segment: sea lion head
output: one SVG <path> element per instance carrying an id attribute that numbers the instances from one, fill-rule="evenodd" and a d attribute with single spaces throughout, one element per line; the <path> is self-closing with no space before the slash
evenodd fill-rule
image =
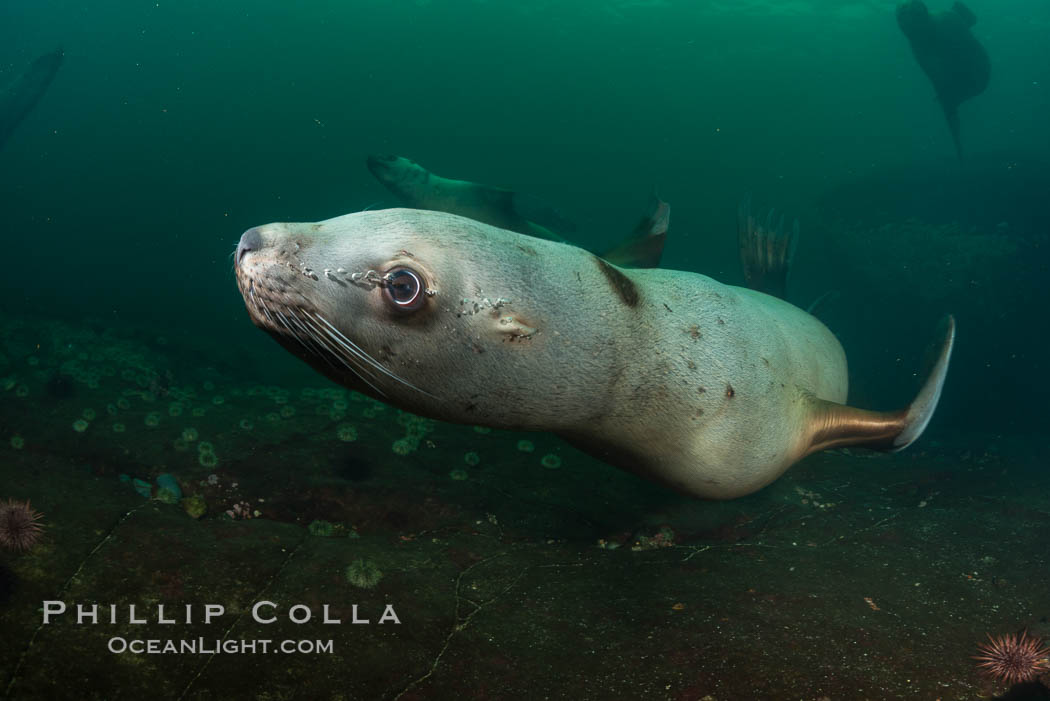
<path id="1" fill-rule="evenodd" d="M 430 172 L 410 159 L 404 157 L 392 155 L 369 155 L 366 160 L 366 165 L 375 178 L 394 194 L 403 200 L 410 201 L 419 197 L 421 192 L 425 192 L 430 184 L 431 176 Z"/>
<path id="2" fill-rule="evenodd" d="M 897 7 L 896 14 L 899 27 L 908 39 L 913 42 L 925 42 L 931 39 L 933 31 L 933 24 L 927 6 L 920 0 L 910 0 L 901 4 Z"/>
<path id="3" fill-rule="evenodd" d="M 235 254 L 235 276 L 252 320 L 288 349 L 334 381 L 416 413 L 465 422 L 523 428 L 539 426 L 549 429 L 574 414 L 565 407 L 580 408 L 579 391 L 604 391 L 588 378 L 586 354 L 613 352 L 604 329 L 581 340 L 576 302 L 590 284 L 607 288 L 595 258 L 581 249 L 526 237 L 447 213 L 402 209 L 359 212 L 318 223 L 275 223 L 250 229 L 243 234 Z M 586 313 L 602 314 L 623 304 L 607 294 Z"/>

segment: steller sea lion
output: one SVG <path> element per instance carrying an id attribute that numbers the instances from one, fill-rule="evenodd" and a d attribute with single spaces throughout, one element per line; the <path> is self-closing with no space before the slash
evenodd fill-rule
<path id="1" fill-rule="evenodd" d="M 938 402 L 953 346 L 954 323 L 949 319 L 936 362 L 922 389 L 906 408 L 893 412 L 872 412 L 846 406 L 847 384 L 846 357 L 838 341 L 819 320 L 781 299 L 749 289 L 722 284 L 704 275 L 661 269 L 623 270 L 578 247 L 519 234 L 443 212 L 394 209 L 355 213 L 317 223 L 274 223 L 247 230 L 234 253 L 236 278 L 251 319 L 285 347 L 336 382 L 412 412 L 440 420 L 510 429 L 553 431 L 601 460 L 652 478 L 695 497 L 722 499 L 744 496 L 768 484 L 805 455 L 831 447 L 857 445 L 886 450 L 902 450 L 922 433 Z"/>
<path id="2" fill-rule="evenodd" d="M 977 21 L 974 13 L 961 2 L 955 2 L 950 10 L 931 14 L 921 0 L 910 0 L 897 7 L 898 25 L 909 41 L 915 58 L 932 83 L 948 124 L 959 159 L 963 158 L 958 110 L 961 103 L 978 95 L 986 89 L 990 76 L 990 60 L 984 48 L 970 31 Z"/>
<path id="3" fill-rule="evenodd" d="M 60 48 L 54 51 L 36 58 L 25 71 L 6 88 L 0 91 L 0 147 L 1 149 L 15 129 L 37 104 L 51 83 L 63 61 L 63 53 Z"/>
<path id="4" fill-rule="evenodd" d="M 469 181 L 446 178 L 433 173 L 408 158 L 390 155 L 370 155 L 365 162 L 369 170 L 407 208 L 440 211 L 467 217 L 500 228 L 552 241 L 567 242 L 559 233 L 528 219 L 518 211 L 516 193 L 508 189 Z M 601 252 L 601 257 L 614 264 L 626 267 L 658 267 L 668 231 L 670 207 L 653 194 L 648 213 L 641 218 L 630 235 L 612 247 Z"/>

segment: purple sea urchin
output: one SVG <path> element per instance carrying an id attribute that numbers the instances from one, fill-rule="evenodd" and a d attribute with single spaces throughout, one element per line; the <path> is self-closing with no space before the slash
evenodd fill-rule
<path id="1" fill-rule="evenodd" d="M 979 654 L 973 657 L 979 664 L 982 673 L 1010 684 L 1026 681 L 1050 670 L 1050 648 L 1044 647 L 1042 639 L 1029 636 L 1026 630 L 1021 633 L 995 637 L 988 635 L 989 642 L 979 645 Z"/>
<path id="2" fill-rule="evenodd" d="M 11 550 L 20 552 L 28 550 L 38 541 L 42 531 L 39 521 L 42 515 L 31 508 L 28 499 L 24 504 L 13 500 L 9 500 L 5 503 L 0 503 L 0 545 Z"/>

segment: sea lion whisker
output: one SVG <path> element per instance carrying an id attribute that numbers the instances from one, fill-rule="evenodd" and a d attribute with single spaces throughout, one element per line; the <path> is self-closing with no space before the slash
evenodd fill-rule
<path id="1" fill-rule="evenodd" d="M 345 347 L 349 351 L 389 377 L 420 393 L 433 397 L 430 393 L 417 387 L 398 376 L 369 355 L 350 340 L 324 317 L 318 314 L 311 315 L 326 326 L 328 336 Z"/>
<path id="2" fill-rule="evenodd" d="M 329 354 L 338 356 L 309 328 L 298 318 L 292 310 L 286 307 L 287 316 L 279 311 L 277 312 L 287 323 L 286 327 L 302 342 L 303 335 L 316 347 L 309 349 L 313 352 L 324 359 L 331 367 L 332 365 Z M 344 365 L 347 365 L 344 359 L 340 358 Z M 291 329 L 290 326 L 294 326 L 295 330 Z"/>
<path id="3" fill-rule="evenodd" d="M 285 315 L 279 311 L 274 312 L 280 316 L 282 323 L 289 332 L 307 351 L 320 357 L 331 367 L 335 367 L 331 361 L 331 357 L 335 357 L 349 370 L 362 381 L 381 395 L 386 395 L 362 374 L 363 368 L 356 367 L 350 363 L 346 357 L 330 347 L 290 309 L 285 308 L 289 315 Z M 312 342 L 313 348 L 303 340 L 303 333 Z M 298 331 L 291 329 L 293 324 Z"/>
<path id="4" fill-rule="evenodd" d="M 292 317 L 297 326 L 305 331 L 315 342 L 323 347 L 327 352 L 336 357 L 349 369 L 357 373 L 358 370 L 368 373 L 374 380 L 375 377 L 368 369 L 352 363 L 355 359 L 352 356 L 348 357 L 339 347 L 334 348 L 326 342 L 323 336 L 323 330 L 318 328 L 310 322 L 309 318 L 297 316 L 293 314 Z M 288 310 L 290 314 L 292 310 Z"/>
<path id="5" fill-rule="evenodd" d="M 323 355 L 317 353 L 316 349 L 310 347 L 296 330 L 292 329 L 285 316 L 279 311 L 275 311 L 279 319 L 279 323 L 288 333 L 288 335 L 295 339 L 307 352 L 314 354 Z"/>
<path id="6" fill-rule="evenodd" d="M 334 349 L 329 346 L 317 335 L 324 331 L 310 324 L 311 336 L 324 346 L 328 351 L 332 355 L 339 359 L 343 364 L 348 369 L 363 382 L 384 398 L 386 394 L 368 379 L 363 375 L 367 374 L 374 379 L 377 378 L 368 369 L 354 363 L 355 358 L 347 355 L 339 349 Z M 307 318 L 303 318 L 298 320 L 305 325 L 309 323 Z"/>
<path id="7" fill-rule="evenodd" d="M 325 324 L 324 332 L 331 338 L 338 343 L 348 352 L 357 358 L 368 363 L 368 364 L 395 379 L 399 379 L 390 371 L 356 345 L 325 319 L 319 315 L 315 315 L 318 320 Z"/>

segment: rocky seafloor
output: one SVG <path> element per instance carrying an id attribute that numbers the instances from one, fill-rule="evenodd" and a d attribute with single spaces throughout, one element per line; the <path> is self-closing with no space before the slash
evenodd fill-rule
<path id="1" fill-rule="evenodd" d="M 1035 437 L 932 432 L 911 450 L 895 455 L 843 451 L 814 455 L 757 495 L 721 504 L 688 499 L 592 460 L 549 435 L 492 431 L 423 420 L 318 381 L 314 387 L 255 385 L 195 361 L 168 339 L 53 321 L 4 318 L 0 327 L 0 499 L 28 500 L 43 516 L 42 538 L 25 553 L 0 550 L 0 697 L 15 699 L 543 699 L 920 699 L 1045 698 L 1041 682 L 1013 688 L 980 675 L 972 657 L 987 633 L 1050 636 L 1050 489 L 1047 447 Z M 111 652 L 120 640 L 204 641 L 205 652 L 174 654 Z M 302 642 L 308 652 L 257 651 L 261 640 Z M 77 604 L 101 606 L 98 624 L 76 623 Z M 44 626 L 44 601 L 65 601 L 69 610 Z M 255 653 L 209 651 L 236 641 L 258 641 Z M 272 624 L 254 621 L 252 605 L 271 601 Z M 224 614 L 204 624 L 204 605 L 222 605 Z M 179 622 L 158 623 L 158 604 Z M 129 623 L 129 604 L 147 623 Z M 392 609 L 399 622 L 378 620 Z"/>

